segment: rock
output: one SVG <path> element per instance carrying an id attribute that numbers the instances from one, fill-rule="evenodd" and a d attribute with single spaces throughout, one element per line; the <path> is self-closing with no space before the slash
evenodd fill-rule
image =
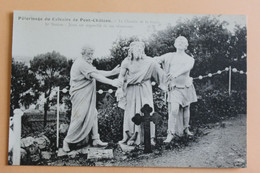
<path id="1" fill-rule="evenodd" d="M 163 153 L 161 151 L 155 150 L 154 153 L 156 155 L 161 155 Z"/>
<path id="2" fill-rule="evenodd" d="M 235 154 L 233 153 L 229 153 L 228 156 L 231 157 L 235 156 Z"/>
<path id="3" fill-rule="evenodd" d="M 220 126 L 223 128 L 224 128 L 228 126 L 232 126 L 233 124 L 230 122 L 222 122 Z"/>
<path id="4" fill-rule="evenodd" d="M 231 126 L 232 126 L 234 125 L 230 122 L 226 122 L 226 125 Z"/>
<path id="5" fill-rule="evenodd" d="M 224 157 L 221 156 L 216 159 L 216 163 L 217 167 L 223 167 L 223 165 L 225 165 Z"/>
<path id="6" fill-rule="evenodd" d="M 130 146 L 125 144 L 119 143 L 120 148 L 124 151 L 122 152 L 129 152 L 135 149 L 135 147 L 134 146 Z"/>
<path id="7" fill-rule="evenodd" d="M 216 159 L 223 161 L 224 159 L 225 158 L 221 156 Z M 218 153 L 218 152 L 217 151 L 217 153 Z"/>
<path id="8" fill-rule="evenodd" d="M 24 148 L 29 147 L 29 146 L 34 144 L 35 139 L 32 137 L 25 137 L 27 138 L 22 138 L 21 141 L 21 147 Z"/>
<path id="9" fill-rule="evenodd" d="M 127 156 L 123 156 L 119 158 L 122 160 L 126 160 L 127 158 Z"/>
<path id="10" fill-rule="evenodd" d="M 36 138 L 35 141 L 36 142 L 37 142 L 40 149 L 45 149 L 47 146 L 47 142 L 45 138 L 43 137 L 38 137 L 40 138 Z"/>
<path id="11" fill-rule="evenodd" d="M 226 123 L 222 122 L 220 126 L 223 128 L 227 127 L 226 126 Z"/>
<path id="12" fill-rule="evenodd" d="M 31 145 L 27 148 L 28 154 L 29 157 L 32 162 L 35 163 L 39 162 L 41 158 L 41 153 L 37 143 L 36 142 L 32 145 Z"/>
<path id="13" fill-rule="evenodd" d="M 51 158 L 51 152 L 48 152 L 45 151 L 41 152 L 41 154 L 42 158 L 47 160 Z"/>
<path id="14" fill-rule="evenodd" d="M 113 154 L 113 150 L 111 149 L 104 149 L 90 148 L 88 155 L 88 159 L 112 159 L 114 157 Z"/>
<path id="15" fill-rule="evenodd" d="M 69 125 L 64 123 L 62 123 L 61 125 L 60 123 L 59 132 L 64 134 L 65 133 L 66 133 L 69 127 Z"/>
<path id="16" fill-rule="evenodd" d="M 114 165 L 111 163 L 104 163 L 103 167 L 104 166 L 112 167 Z"/>
<path id="17" fill-rule="evenodd" d="M 244 165 L 245 164 L 245 160 L 241 158 L 237 158 L 239 159 L 234 160 L 234 166 L 240 167 Z"/>
<path id="18" fill-rule="evenodd" d="M 50 144 L 50 140 L 44 135 L 39 136 L 43 138 L 46 140 L 48 146 Z"/>
<path id="19" fill-rule="evenodd" d="M 109 162 L 111 163 L 116 163 L 116 160 L 114 159 Z"/>
<path id="20" fill-rule="evenodd" d="M 210 164 L 210 161 L 208 160 L 207 159 L 204 163 L 208 165 Z"/>
<path id="21" fill-rule="evenodd" d="M 39 162 L 40 160 L 40 154 L 33 154 L 35 155 L 30 155 L 31 161 L 35 163 Z"/>
<path id="22" fill-rule="evenodd" d="M 30 145 L 30 146 L 26 148 L 28 150 L 30 155 L 36 154 L 41 152 L 40 151 L 37 143 L 32 144 L 34 145 Z"/>
<path id="23" fill-rule="evenodd" d="M 70 152 L 67 154 L 67 155 L 72 158 L 75 158 L 78 153 L 79 155 L 79 151 L 78 150 L 74 150 Z"/>
<path id="24" fill-rule="evenodd" d="M 84 154 L 88 154 L 90 150 L 91 147 L 88 146 L 83 148 L 80 150 L 80 153 Z"/>

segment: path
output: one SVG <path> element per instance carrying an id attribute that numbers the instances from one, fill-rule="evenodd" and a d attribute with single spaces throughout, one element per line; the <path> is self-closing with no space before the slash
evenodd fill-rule
<path id="1" fill-rule="evenodd" d="M 156 152 L 149 154 L 135 154 L 135 156 L 127 156 L 123 153 L 117 149 L 114 151 L 115 159 L 102 160 L 98 161 L 91 162 L 87 161 L 87 155 L 80 155 L 73 158 L 61 158 L 54 161 L 50 161 L 47 165 L 56 165 L 87 166 L 91 163 L 95 163 L 95 166 L 125 166 L 130 167 L 134 166 L 141 167 L 221 167 L 225 168 L 232 167 L 246 167 L 246 115 L 242 115 L 235 118 L 230 119 L 221 123 L 217 123 L 209 126 L 212 128 L 202 129 L 205 135 L 197 138 L 196 142 L 187 142 L 188 146 L 185 146 L 178 149 L 163 149 L 162 152 L 156 154 Z"/>
<path id="2" fill-rule="evenodd" d="M 126 160 L 118 163 L 114 163 L 109 166 L 125 166 L 162 167 L 246 167 L 246 117 L 247 116 L 243 115 L 236 118 L 231 119 L 222 123 L 217 123 L 214 128 L 208 130 L 208 134 L 200 138 L 199 137 L 199 142 L 195 143 L 195 142 L 190 143 L 189 146 L 177 151 L 176 150 L 164 151 L 161 156 L 153 158 L 147 157 L 143 159 L 133 160 Z"/>

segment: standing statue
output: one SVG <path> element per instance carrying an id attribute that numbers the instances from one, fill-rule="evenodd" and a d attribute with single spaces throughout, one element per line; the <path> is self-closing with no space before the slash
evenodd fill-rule
<path id="1" fill-rule="evenodd" d="M 82 57 L 77 58 L 73 64 L 71 68 L 70 75 L 70 91 L 72 106 L 72 112 L 70 125 L 66 136 L 63 142 L 63 150 L 67 152 L 70 151 L 69 144 L 75 144 L 83 142 L 88 142 L 90 137 L 91 137 L 93 141 L 92 146 L 107 146 L 107 143 L 101 141 L 99 136 L 98 129 L 98 125 L 96 105 L 96 80 L 100 82 L 108 84 L 116 87 L 120 86 L 120 81 L 116 80 L 112 80 L 107 78 L 106 77 L 118 74 L 120 70 L 118 66 L 111 71 L 98 70 L 92 65 L 94 49 L 90 46 L 82 47 Z"/>
<path id="2" fill-rule="evenodd" d="M 154 58 L 160 63 L 161 63 L 163 68 L 167 75 L 168 95 L 168 129 L 167 133 L 168 133 L 165 143 L 169 143 L 174 137 L 174 135 L 182 136 L 184 133 L 188 135 L 194 135 L 189 131 L 190 109 L 190 104 L 197 101 L 197 97 L 193 83 L 193 79 L 190 76 L 190 72 L 194 65 L 194 58 L 185 53 L 188 46 L 188 42 L 186 38 L 180 35 L 175 41 L 174 45 L 177 50 L 176 52 L 167 53 L 159 57 Z"/>
<path id="3" fill-rule="evenodd" d="M 145 104 L 147 104 L 154 109 L 153 97 L 151 81 L 152 77 L 157 83 L 159 83 L 161 88 L 166 89 L 163 85 L 166 78 L 165 74 L 158 64 L 153 58 L 146 56 L 144 52 L 145 46 L 144 42 L 135 41 L 130 44 L 129 48 L 128 55 L 123 61 L 121 65 L 121 69 L 119 77 L 119 81 L 123 82 L 123 86 L 117 90 L 116 94 L 119 102 L 118 106 L 124 109 L 123 134 L 123 138 L 119 143 L 125 143 L 128 145 L 138 145 L 144 142 L 144 136 L 143 125 L 136 125 L 131 119 L 138 113 L 143 116 L 141 109 Z M 155 124 L 151 121 L 151 131 L 150 129 L 151 137 L 151 144 L 155 146 L 154 136 L 155 138 Z"/>

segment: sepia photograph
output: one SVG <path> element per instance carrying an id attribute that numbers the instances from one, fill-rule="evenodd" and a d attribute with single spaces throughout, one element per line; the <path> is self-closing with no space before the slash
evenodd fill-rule
<path id="1" fill-rule="evenodd" d="M 215 168 L 247 168 L 247 17 L 243 15 L 225 15 L 154 13 L 73 12 L 35 11 L 13 11 L 12 55 L 8 160 L 8 165 L 82 166 L 135 167 L 192 167 Z"/>

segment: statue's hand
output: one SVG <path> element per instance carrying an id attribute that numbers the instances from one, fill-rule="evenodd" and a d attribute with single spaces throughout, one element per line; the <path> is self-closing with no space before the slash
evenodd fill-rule
<path id="1" fill-rule="evenodd" d="M 125 94 L 124 96 L 124 92 L 122 88 L 118 88 L 115 94 L 116 98 L 117 96 L 117 101 L 118 101 L 123 98 L 124 98 Z"/>
<path id="2" fill-rule="evenodd" d="M 178 77 L 173 74 L 168 73 L 167 76 L 167 81 L 170 81 L 176 78 L 176 77 Z"/>
<path id="3" fill-rule="evenodd" d="M 116 79 L 113 80 L 111 85 L 118 88 L 122 86 L 122 82 L 120 80 Z"/>

